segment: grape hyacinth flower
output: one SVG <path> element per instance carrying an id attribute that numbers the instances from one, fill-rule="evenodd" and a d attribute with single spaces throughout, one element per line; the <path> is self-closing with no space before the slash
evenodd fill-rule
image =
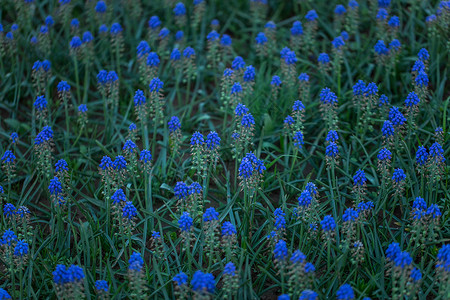
<path id="1" fill-rule="evenodd" d="M 294 21 L 294 22 L 290 30 L 291 34 L 290 39 L 290 47 L 296 52 L 298 52 L 300 49 L 301 44 L 302 40 L 301 41 L 303 34 L 303 30 L 302 23 L 299 21 Z"/>
<path id="2" fill-rule="evenodd" d="M 97 280 L 94 284 L 95 291 L 100 299 L 103 300 L 109 299 L 109 286 L 107 281 L 103 280 Z"/>
<path id="3" fill-rule="evenodd" d="M 140 253 L 136 252 L 133 252 L 130 257 L 129 261 L 128 272 L 129 288 L 131 297 L 145 297 L 146 291 L 145 278 L 144 261 Z"/>
<path id="4" fill-rule="evenodd" d="M 268 39 L 265 34 L 264 32 L 259 32 L 256 37 L 255 39 L 256 43 L 256 47 L 257 55 L 261 58 L 267 56 L 268 50 Z"/>
<path id="5" fill-rule="evenodd" d="M 172 279 L 174 283 L 175 289 L 174 287 L 174 292 L 176 299 L 188 299 L 188 295 L 189 291 L 188 286 L 188 277 L 185 273 L 181 272 L 176 275 Z"/>
<path id="6" fill-rule="evenodd" d="M 309 88 L 310 90 L 309 75 L 306 73 L 302 73 L 298 76 L 299 84 L 299 98 L 302 99 L 309 99 Z"/>
<path id="7" fill-rule="evenodd" d="M 5 172 L 7 176 L 8 180 L 10 183 L 15 174 L 15 163 L 16 157 L 11 150 L 6 150 L 2 157 L 1 158 L 2 168 Z"/>
<path id="8" fill-rule="evenodd" d="M 406 183 L 405 181 L 406 179 L 406 175 L 402 168 L 401 170 L 399 167 L 399 169 L 395 169 L 392 176 L 393 188 L 395 192 L 396 196 L 397 195 L 401 194 L 403 190 Z"/>
<path id="9" fill-rule="evenodd" d="M 319 70 L 324 77 L 330 68 L 329 67 L 330 63 L 330 59 L 327 53 L 320 53 L 318 57 Z"/>
<path id="10" fill-rule="evenodd" d="M 184 27 L 184 26 L 186 22 L 186 9 L 185 5 L 181 2 L 178 2 L 173 10 L 173 12 L 175 16 L 175 21 L 178 27 Z"/>
<path id="11" fill-rule="evenodd" d="M 366 178 L 364 170 L 359 169 L 356 173 L 353 178 L 354 181 L 353 186 L 353 191 L 356 195 L 356 205 L 357 205 L 362 201 L 364 196 L 366 192 L 366 186 L 367 178 Z"/>
<path id="12" fill-rule="evenodd" d="M 199 270 L 194 273 L 193 278 L 191 282 L 192 289 L 194 293 L 194 298 L 199 299 L 211 299 L 215 291 L 215 280 L 214 276 L 210 273 L 203 273 L 203 272 Z"/>
<path id="13" fill-rule="evenodd" d="M 58 264 L 52 274 L 53 276 L 53 281 L 55 286 L 55 290 L 56 294 L 59 299 L 68 298 L 79 299 L 84 298 L 84 286 L 83 282 L 85 277 L 84 272 L 82 268 L 76 265 L 72 265 L 68 268 L 64 265 Z"/>
<path id="14" fill-rule="evenodd" d="M 228 298 L 232 299 L 235 295 L 238 287 L 239 276 L 234 263 L 230 262 L 225 265 L 225 266 L 223 270 L 223 285 L 222 289 L 228 297 Z"/>
<path id="15" fill-rule="evenodd" d="M 320 224 L 323 231 L 323 238 L 329 242 L 334 239 L 335 231 L 336 227 L 336 223 L 334 219 L 331 215 L 326 215 L 322 221 L 320 221 Z"/>
<path id="16" fill-rule="evenodd" d="M 182 136 L 181 131 L 181 123 L 178 117 L 174 116 L 172 116 L 168 123 L 169 132 L 169 136 L 170 146 L 173 153 L 177 154 L 179 149 L 181 145 L 181 140 Z"/>
<path id="17" fill-rule="evenodd" d="M 428 165 L 428 171 L 430 175 L 430 180 L 433 182 L 438 181 L 442 174 L 444 174 L 445 162 L 446 160 L 444 156 L 444 152 L 443 148 L 439 142 L 436 142 L 432 144 L 433 145 L 429 148 Z"/>
<path id="18" fill-rule="evenodd" d="M 186 77 L 189 78 L 195 79 L 195 78 L 197 74 L 197 70 L 195 62 L 196 55 L 195 54 L 195 50 L 191 47 L 187 46 L 183 51 L 183 66 L 184 74 L 186 74 Z"/>
<path id="19" fill-rule="evenodd" d="M 344 284 L 342 285 L 341 285 L 337 292 L 337 299 L 340 300 L 351 300 L 355 299 L 355 297 L 354 292 L 352 288 L 349 284 Z"/>
<path id="20" fill-rule="evenodd" d="M 227 260 L 230 260 L 232 255 L 232 251 L 236 246 L 237 241 L 236 235 L 237 237 L 237 231 L 235 227 L 231 222 L 227 221 L 225 222 L 224 222 L 221 228 L 222 244 L 226 257 Z"/>
<path id="21" fill-rule="evenodd" d="M 252 153 L 247 153 L 243 159 L 242 159 L 238 169 L 241 189 L 246 189 L 250 191 L 250 198 L 259 186 L 263 178 L 263 175 L 266 168 L 264 165 L 263 160 L 259 159 Z"/>
<path id="22" fill-rule="evenodd" d="M 191 147 L 192 167 L 196 172 L 196 174 L 200 177 L 201 177 L 205 176 L 206 168 L 206 159 L 205 155 L 206 151 L 205 152 L 206 144 L 204 138 L 204 137 L 200 132 L 196 131 L 192 136 L 190 142 Z"/>
<path id="23" fill-rule="evenodd" d="M 320 92 L 320 99 L 321 103 L 320 106 L 320 110 L 328 128 L 331 129 L 335 128 L 337 121 L 337 114 L 336 110 L 337 110 L 338 99 L 335 93 L 330 90 L 330 89 L 326 87 Z"/>
<path id="24" fill-rule="evenodd" d="M 274 75 L 270 83 L 271 87 L 271 93 L 273 101 L 278 99 L 278 95 L 280 91 L 282 82 L 281 78 L 278 75 Z"/>
<path id="25" fill-rule="evenodd" d="M 164 106 L 165 102 L 164 98 L 163 93 L 164 82 L 157 77 L 152 79 L 149 85 L 150 94 L 149 99 L 149 114 L 153 121 L 155 125 L 158 124 L 162 124 L 164 120 Z"/>

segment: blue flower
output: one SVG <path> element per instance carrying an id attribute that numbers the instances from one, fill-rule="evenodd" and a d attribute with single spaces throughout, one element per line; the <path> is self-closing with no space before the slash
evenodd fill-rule
<path id="1" fill-rule="evenodd" d="M 288 294 L 283 294 L 279 296 L 278 296 L 277 300 L 290 300 L 290 298 Z"/>
<path id="2" fill-rule="evenodd" d="M 300 195 L 297 200 L 298 200 L 298 202 L 299 206 L 306 207 L 307 207 L 311 204 L 312 200 L 312 195 L 310 191 L 306 190 L 303 190 Z"/>
<path id="3" fill-rule="evenodd" d="M 57 173 L 65 171 L 68 171 L 68 166 L 67 162 L 63 159 L 59 159 L 55 165 L 55 170 Z"/>
<path id="4" fill-rule="evenodd" d="M 180 30 L 178 31 L 177 31 L 175 35 L 175 40 L 177 41 L 181 41 L 179 40 L 183 39 L 184 35 L 184 32 Z"/>
<path id="5" fill-rule="evenodd" d="M 300 80 L 298 81 L 304 82 L 308 82 L 309 80 L 309 75 L 306 73 L 301 73 L 298 78 Z"/>
<path id="6" fill-rule="evenodd" d="M 174 195 L 179 199 L 185 199 L 189 194 L 189 189 L 185 182 L 177 182 L 174 188 Z"/>
<path id="7" fill-rule="evenodd" d="M 141 161 L 146 164 L 151 162 L 152 158 L 151 152 L 149 150 L 143 149 L 140 153 L 140 161 Z"/>
<path id="8" fill-rule="evenodd" d="M 382 148 L 379 152 L 377 156 L 378 159 L 382 161 L 389 160 L 391 160 L 392 156 L 391 152 L 386 148 Z"/>
<path id="9" fill-rule="evenodd" d="M 413 66 L 412 71 L 412 72 L 416 72 L 418 73 L 420 71 L 424 71 L 425 69 L 425 65 L 423 61 L 419 59 L 420 60 L 416 60 Z"/>
<path id="10" fill-rule="evenodd" d="M 123 29 L 119 23 L 113 23 L 111 26 L 110 32 L 112 35 L 116 35 L 120 34 L 123 30 Z"/>
<path id="11" fill-rule="evenodd" d="M 140 272 L 141 272 L 144 265 L 144 262 L 142 257 L 140 253 L 134 251 L 130 257 L 129 262 L 128 260 L 129 265 L 128 269 L 133 271 Z"/>
<path id="12" fill-rule="evenodd" d="M 161 22 L 158 16 L 153 16 L 149 19 L 148 23 L 149 27 L 153 29 L 155 29 L 161 25 Z"/>
<path id="13" fill-rule="evenodd" d="M 340 300 L 350 300 L 355 299 L 354 291 L 353 291 L 352 287 L 348 284 L 344 284 L 338 289 L 337 294 L 337 299 Z"/>
<path id="14" fill-rule="evenodd" d="M 38 96 L 35 101 L 34 104 L 35 109 L 38 111 L 42 111 L 47 108 L 47 101 L 45 97 L 46 96 Z"/>
<path id="15" fill-rule="evenodd" d="M 369 202 L 360 202 L 357 207 L 358 208 L 357 211 L 359 213 L 363 211 L 367 211 L 373 209 L 374 207 L 374 203 L 371 201 L 367 201 Z"/>
<path id="16" fill-rule="evenodd" d="M 48 188 L 51 195 L 57 196 L 62 193 L 62 185 L 59 179 L 55 176 L 54 178 L 50 180 L 49 187 L 50 188 Z"/>
<path id="17" fill-rule="evenodd" d="M 118 76 L 116 72 L 114 71 L 109 71 L 107 74 L 107 81 L 110 85 L 111 84 L 117 81 L 118 80 Z"/>
<path id="18" fill-rule="evenodd" d="M 290 30 L 292 35 L 294 36 L 298 36 L 303 34 L 303 32 L 302 23 L 299 21 L 295 21 L 293 24 L 291 29 Z"/>
<path id="19" fill-rule="evenodd" d="M 405 251 L 397 254 L 398 255 L 394 258 L 394 262 L 395 266 L 402 268 L 407 267 L 405 266 L 410 266 L 412 262 L 412 259 L 409 253 Z"/>
<path id="20" fill-rule="evenodd" d="M 168 123 L 169 132 L 174 132 L 179 129 L 181 128 L 181 123 L 178 117 L 174 116 L 172 116 Z"/>
<path id="21" fill-rule="evenodd" d="M 284 240 L 279 240 L 276 244 L 273 252 L 275 260 L 282 261 L 286 259 L 288 255 L 288 251 L 286 243 Z"/>
<path id="22" fill-rule="evenodd" d="M 54 283 L 58 285 L 62 285 L 64 284 L 72 281 L 70 277 L 70 275 L 67 271 L 67 267 L 61 264 L 58 264 L 55 269 L 56 270 L 52 272 L 53 278 Z"/>
<path id="23" fill-rule="evenodd" d="M 80 104 L 78 107 L 78 111 L 81 113 L 87 113 L 88 109 L 86 105 L 87 104 Z"/>
<path id="24" fill-rule="evenodd" d="M 50 27 L 50 26 L 54 25 L 54 21 L 52 17 L 52 15 L 51 17 L 50 15 L 46 17 L 45 20 L 45 24 Z"/>
<path id="25" fill-rule="evenodd" d="M 194 56 L 195 54 L 195 50 L 191 47 L 186 47 L 183 52 L 183 56 L 187 58 L 190 58 Z"/>
<path id="26" fill-rule="evenodd" d="M 252 115 L 253 114 L 247 113 L 242 117 L 241 124 L 244 127 L 248 128 L 252 127 L 255 123 L 255 121 Z"/>
<path id="27" fill-rule="evenodd" d="M 92 32 L 87 31 L 83 33 L 82 39 L 83 43 L 89 43 L 93 41 L 93 37 L 91 33 Z"/>
<path id="28" fill-rule="evenodd" d="M 242 87 L 240 83 L 239 82 L 235 82 L 231 88 L 231 95 L 238 94 L 238 93 L 242 92 Z"/>
<path id="29" fill-rule="evenodd" d="M 415 268 L 414 267 L 411 271 L 411 272 L 410 276 L 412 280 L 416 282 L 422 279 L 422 274 L 419 269 Z"/>
<path id="30" fill-rule="evenodd" d="M 221 232 L 222 236 L 230 236 L 238 234 L 235 227 L 231 222 L 227 221 L 223 223 Z"/>
<path id="31" fill-rule="evenodd" d="M 233 277 L 236 276 L 236 266 L 231 262 L 230 262 L 225 265 L 223 273 L 225 274 Z"/>
<path id="32" fill-rule="evenodd" d="M 435 161 L 440 161 L 444 162 L 445 161 L 444 152 L 442 147 L 439 142 L 434 142 L 430 148 L 429 153 L 429 157 Z"/>
<path id="33" fill-rule="evenodd" d="M 99 167 L 103 170 L 107 170 L 105 169 L 111 168 L 113 167 L 113 163 L 110 157 L 106 156 L 103 156 L 99 165 Z"/>
<path id="34" fill-rule="evenodd" d="M 305 16 L 305 19 L 309 21 L 313 21 L 317 19 L 318 17 L 318 15 L 315 10 L 310 10 L 310 12 L 309 10 Z"/>
<path id="35" fill-rule="evenodd" d="M 334 218 L 330 215 L 326 215 L 322 221 L 320 222 L 322 229 L 323 230 L 327 232 L 329 231 L 333 231 L 336 227 L 336 224 Z"/>
<path id="36" fill-rule="evenodd" d="M 143 91 L 139 89 L 135 92 L 134 99 L 134 105 L 137 106 L 142 106 L 146 104 L 146 98 Z"/>
<path id="37" fill-rule="evenodd" d="M 99 29 L 99 33 L 102 34 L 106 34 L 108 32 L 108 28 L 105 24 L 101 24 L 103 25 L 100 25 Z"/>
<path id="38" fill-rule="evenodd" d="M 395 131 L 394 130 L 393 123 L 391 121 L 387 120 L 383 123 L 382 132 L 383 136 L 387 138 L 388 137 L 393 136 Z"/>
<path id="39" fill-rule="evenodd" d="M 437 204 L 433 204 L 429 206 L 426 212 L 427 215 L 431 215 L 433 219 L 440 217 L 442 214 Z"/>
<path id="40" fill-rule="evenodd" d="M 78 36 L 74 36 L 71 41 L 70 43 L 70 47 L 74 49 L 75 49 L 79 48 L 82 44 L 82 40 Z"/>
<path id="41" fill-rule="evenodd" d="M 366 85 L 364 81 L 362 80 L 358 80 L 356 84 L 353 87 L 353 95 L 355 96 L 359 96 L 364 94 L 366 89 Z"/>
<path id="42" fill-rule="evenodd" d="M 3 300 L 12 299 L 12 298 L 8 292 L 2 288 L 0 288 L 0 299 Z"/>
<path id="43" fill-rule="evenodd" d="M 342 15 L 346 12 L 346 8 L 342 5 L 340 4 L 338 5 L 337 5 L 334 11 L 334 13 L 338 15 Z"/>
<path id="44" fill-rule="evenodd" d="M 396 28 L 400 26 L 400 21 L 398 16 L 393 16 L 389 19 L 388 24 L 389 26 L 393 28 Z"/>
<path id="45" fill-rule="evenodd" d="M 175 61 L 177 61 L 181 59 L 181 54 L 179 50 L 177 49 L 179 48 L 174 48 L 172 52 L 171 51 L 170 60 Z"/>
<path id="46" fill-rule="evenodd" d="M 69 92 L 70 90 L 70 85 L 65 81 L 60 81 L 57 86 L 58 93 L 59 92 Z M 42 95 L 41 97 L 43 97 Z"/>
<path id="47" fill-rule="evenodd" d="M 367 85 L 364 91 L 364 96 L 366 96 L 367 97 L 376 95 L 378 91 L 378 86 L 373 82 L 372 82 L 368 84 Z"/>
<path id="48" fill-rule="evenodd" d="M 444 272 L 450 272 L 450 244 L 446 245 L 444 244 L 438 252 L 437 257 L 437 261 L 436 268 L 442 268 L 446 271 Z"/>
<path id="49" fill-rule="evenodd" d="M 137 51 L 137 57 L 140 58 L 150 53 L 151 51 L 151 49 L 149 45 L 146 41 L 141 41 L 138 45 L 136 49 Z"/>
<path id="50" fill-rule="evenodd" d="M 126 196 L 123 190 L 121 189 L 117 189 L 115 193 L 111 196 L 112 201 L 113 199 L 113 204 L 118 204 L 122 202 L 126 202 Z"/>
<path id="51" fill-rule="evenodd" d="M 436 21 L 437 19 L 436 15 L 434 14 L 427 16 L 425 20 L 426 20 L 426 23 L 430 23 Z"/>
<path id="52" fill-rule="evenodd" d="M 131 140 L 127 140 L 124 145 L 123 150 L 125 151 L 129 151 L 131 153 L 135 152 L 134 151 L 137 147 L 137 145 Z"/>
<path id="53" fill-rule="evenodd" d="M 178 219 L 179 228 L 184 232 L 190 231 L 193 224 L 193 220 L 190 216 L 188 212 L 183 212 L 179 220 Z"/>
<path id="54" fill-rule="evenodd" d="M 378 11 L 377 16 L 376 15 L 377 20 L 386 20 L 388 16 L 388 13 L 386 9 L 382 8 L 381 7 Z"/>
<path id="55" fill-rule="evenodd" d="M 330 59 L 327 53 L 320 53 L 318 57 L 318 62 L 322 64 L 328 64 L 330 61 Z"/>
<path id="56" fill-rule="evenodd" d="M 22 257 L 28 254 L 29 247 L 28 243 L 27 243 L 23 240 L 19 240 L 16 245 L 14 249 L 14 256 L 18 257 Z"/>
<path id="57" fill-rule="evenodd" d="M 187 285 L 188 280 L 188 276 L 185 273 L 181 272 L 179 273 L 172 278 L 174 279 L 172 279 L 178 286 Z"/>
<path id="58" fill-rule="evenodd" d="M 284 123 L 288 125 L 289 125 L 289 126 L 294 124 L 295 122 L 296 121 L 292 118 L 293 117 L 289 115 L 285 118 Z"/>
<path id="59" fill-rule="evenodd" d="M 354 182 L 354 185 L 358 185 L 361 186 L 365 184 L 367 180 L 364 170 L 359 169 L 356 173 L 353 178 Z"/>
<path id="60" fill-rule="evenodd" d="M 333 142 L 329 142 L 331 143 L 326 147 L 326 152 L 325 150 L 326 156 L 334 158 L 338 156 L 339 152 L 337 144 Z"/>
<path id="61" fill-rule="evenodd" d="M 304 290 L 300 295 L 299 300 L 317 300 L 318 298 L 318 294 L 315 292 L 311 290 Z"/>
<path id="62" fill-rule="evenodd" d="M 14 163 L 14 161 L 16 158 L 12 151 L 10 150 L 6 150 L 4 154 L 1 159 L 3 163 L 10 164 Z"/>
<path id="63" fill-rule="evenodd" d="M 82 268 L 76 265 L 72 265 L 67 269 L 67 273 L 70 274 L 70 279 L 71 277 L 72 282 L 78 282 L 82 280 L 85 276 Z"/>
<path id="64" fill-rule="evenodd" d="M 191 283 L 193 291 L 202 293 L 203 292 L 214 293 L 215 287 L 215 281 L 214 276 L 210 273 L 203 273 L 203 272 L 199 270 L 194 273 L 193 278 L 191 281 Z"/>
<path id="65" fill-rule="evenodd" d="M 420 100 L 416 93 L 414 92 L 410 92 L 405 100 L 405 105 L 408 107 L 417 106 L 419 104 Z"/>
<path id="66" fill-rule="evenodd" d="M 399 109 L 400 108 L 393 106 L 389 112 L 389 119 L 392 123 L 395 126 L 399 126 L 403 125 L 406 121 L 406 119 L 400 111 Z"/>
<path id="67" fill-rule="evenodd" d="M 127 201 L 125 204 L 125 205 L 122 210 L 122 217 L 127 219 L 130 220 L 131 220 L 137 216 L 137 210 L 136 208 L 131 201 Z"/>
<path id="68" fill-rule="evenodd" d="M 255 79 L 255 69 L 252 65 L 248 65 L 250 66 L 247 66 L 245 71 L 244 72 L 243 78 L 245 82 L 254 81 Z"/>
<path id="69" fill-rule="evenodd" d="M 114 161 L 113 164 L 113 168 L 117 171 L 119 171 L 123 169 L 126 169 L 127 165 L 127 163 L 124 157 L 122 156 L 117 156 Z"/>
<path id="70" fill-rule="evenodd" d="M 290 257 L 290 262 L 293 264 L 299 264 L 303 263 L 306 259 L 306 256 L 299 250 L 297 250 L 293 252 L 291 258 Z"/>
<path id="71" fill-rule="evenodd" d="M 378 40 L 374 47 L 375 52 L 379 55 L 387 55 L 389 53 L 389 49 L 386 46 L 384 41 L 382 40 Z"/>
<path id="72" fill-rule="evenodd" d="M 47 34 L 48 32 L 48 26 L 44 25 L 43 24 L 40 28 L 40 33 L 43 34 Z"/>
<path id="73" fill-rule="evenodd" d="M 337 132 L 338 131 L 332 130 L 331 130 L 327 133 L 326 140 L 326 141 L 331 142 L 337 142 L 339 139 Z"/>
<path id="74" fill-rule="evenodd" d="M 198 182 L 194 182 L 189 185 L 189 192 L 188 190 L 189 195 L 198 194 L 198 195 L 202 193 L 202 187 Z"/>
<path id="75" fill-rule="evenodd" d="M 166 38 L 170 33 L 170 30 L 164 27 L 164 28 L 161 29 L 158 35 L 159 38 L 162 39 Z"/>
<path id="76" fill-rule="evenodd" d="M 106 70 L 102 70 L 98 73 L 97 78 L 97 82 L 102 85 L 106 84 L 108 80 L 108 72 Z"/>
<path id="77" fill-rule="evenodd" d="M 388 97 L 384 94 L 382 94 L 379 99 L 379 107 L 385 106 L 389 105 L 389 101 Z"/>
<path id="78" fill-rule="evenodd" d="M 405 180 L 406 179 L 406 175 L 403 169 L 398 168 L 400 169 L 395 169 L 393 173 L 392 180 L 398 183 Z"/>
<path id="79" fill-rule="evenodd" d="M 416 197 L 413 203 L 412 208 L 415 210 L 425 210 L 427 209 L 427 205 L 425 201 L 422 197 Z"/>
<path id="80" fill-rule="evenodd" d="M 185 6 L 182 2 L 178 2 L 173 10 L 173 11 L 176 17 L 177 16 L 182 16 L 186 14 L 186 10 Z"/>
<path id="81" fill-rule="evenodd" d="M 242 103 L 238 103 L 238 104 L 234 110 L 234 114 L 237 116 L 242 117 L 244 115 L 248 114 L 248 110 L 249 111 L 247 107 L 243 104 Z"/>
<path id="82" fill-rule="evenodd" d="M 343 38 L 341 37 L 343 36 L 339 36 L 335 38 L 332 42 L 333 47 L 338 50 L 340 50 L 345 44 L 345 42 Z"/>
<path id="83" fill-rule="evenodd" d="M 289 51 L 285 54 L 284 59 L 284 60 L 287 65 L 291 65 L 296 63 L 298 60 L 294 51 Z"/>
<path id="84" fill-rule="evenodd" d="M 430 56 L 428 52 L 425 48 L 421 48 L 418 53 L 418 56 L 419 60 L 423 61 L 427 61 L 428 60 Z"/>
<path id="85" fill-rule="evenodd" d="M 78 19 L 74 18 L 73 20 L 72 18 L 70 25 L 72 26 L 70 27 L 77 28 L 78 28 L 80 24 Z"/>
<path id="86" fill-rule="evenodd" d="M 299 147 L 297 148 L 302 148 L 303 143 L 304 145 L 303 135 L 301 131 L 296 131 L 293 136 L 294 146 Z"/>
<path id="87" fill-rule="evenodd" d="M 428 76 L 424 70 L 420 70 L 418 73 L 418 74 L 415 79 L 415 85 L 419 87 L 427 87 L 429 82 Z"/>
<path id="88" fill-rule="evenodd" d="M 343 41 L 347 41 L 349 39 L 349 35 L 346 31 L 342 31 L 340 36 L 345 40 Z"/>
<path id="89" fill-rule="evenodd" d="M 98 291 L 107 293 L 109 290 L 109 286 L 107 281 L 103 280 L 97 280 L 94 285 L 96 290 Z"/>
<path id="90" fill-rule="evenodd" d="M 279 76 L 275 75 L 272 78 L 271 83 L 269 83 L 273 86 L 279 86 L 283 83 L 282 82 Z"/>
<path id="91" fill-rule="evenodd" d="M 163 87 L 165 83 L 158 78 L 153 78 L 150 83 L 149 86 L 150 91 L 158 93 Z"/>
<path id="92" fill-rule="evenodd" d="M 256 37 L 255 40 L 257 44 L 264 45 L 266 44 L 268 40 L 264 33 L 263 32 L 259 32 Z"/>
<path id="93" fill-rule="evenodd" d="M 388 259 L 393 261 L 401 252 L 401 251 L 400 247 L 398 243 L 392 242 L 388 247 L 385 254 Z"/>
<path id="94" fill-rule="evenodd" d="M 305 273 L 311 273 L 315 271 L 315 267 L 312 263 L 308 262 L 307 264 L 306 262 L 304 269 Z M 311 223 L 310 225 L 312 225 Z"/>
<path id="95" fill-rule="evenodd" d="M 232 39 L 229 35 L 225 34 L 224 34 L 220 41 L 220 44 L 225 47 L 227 47 L 231 46 L 232 42 Z"/>
<path id="96" fill-rule="evenodd" d="M 265 24 L 265 28 L 274 29 L 276 29 L 276 24 L 272 21 L 270 21 Z"/>
<path id="97" fill-rule="evenodd" d="M 218 220 L 219 214 L 215 209 L 216 208 L 211 207 L 207 209 L 203 215 L 203 220 L 204 222 L 208 222 Z"/>
<path id="98" fill-rule="evenodd" d="M 391 0 L 378 0 L 378 6 L 381 8 L 388 8 L 390 5 Z"/>
<path id="99" fill-rule="evenodd" d="M 10 203 L 6 203 L 4 206 L 3 211 L 4 216 L 7 218 L 14 216 L 16 212 L 16 209 L 14 205 Z"/>
<path id="100" fill-rule="evenodd" d="M 95 7 L 95 11 L 98 13 L 105 13 L 107 8 L 107 6 L 105 2 L 103 1 L 98 1 Z"/>
<path id="101" fill-rule="evenodd" d="M 158 67 L 160 63 L 160 60 L 158 54 L 155 52 L 150 52 L 147 57 L 147 59 L 146 64 L 151 67 Z"/>
<path id="102" fill-rule="evenodd" d="M 221 140 L 217 133 L 214 130 L 207 135 L 206 141 L 206 145 L 209 150 L 213 150 L 218 148 L 220 146 L 220 142 Z"/>
<path id="103" fill-rule="evenodd" d="M 323 89 L 322 89 L 319 96 L 320 96 L 320 99 L 323 104 L 329 104 L 333 105 L 338 103 L 338 100 L 336 94 L 333 92 L 327 87 Z"/>
<path id="104" fill-rule="evenodd" d="M 236 56 L 232 63 L 232 69 L 236 70 L 240 70 L 240 69 L 244 68 L 245 64 L 245 62 L 243 58 L 239 56 Z"/>
<path id="105" fill-rule="evenodd" d="M 204 144 L 204 137 L 200 132 L 196 131 L 192 136 L 190 142 L 190 143 L 192 146 L 196 145 L 200 145 Z"/>
<path id="106" fill-rule="evenodd" d="M 356 221 L 356 220 L 358 217 L 358 212 L 356 211 L 352 208 L 347 208 L 344 213 L 342 217 L 344 222 L 351 222 Z"/>
<path id="107" fill-rule="evenodd" d="M 220 34 L 216 32 L 218 31 L 212 30 L 207 36 L 207 40 L 211 42 L 215 41 L 219 39 L 220 35 Z"/>

